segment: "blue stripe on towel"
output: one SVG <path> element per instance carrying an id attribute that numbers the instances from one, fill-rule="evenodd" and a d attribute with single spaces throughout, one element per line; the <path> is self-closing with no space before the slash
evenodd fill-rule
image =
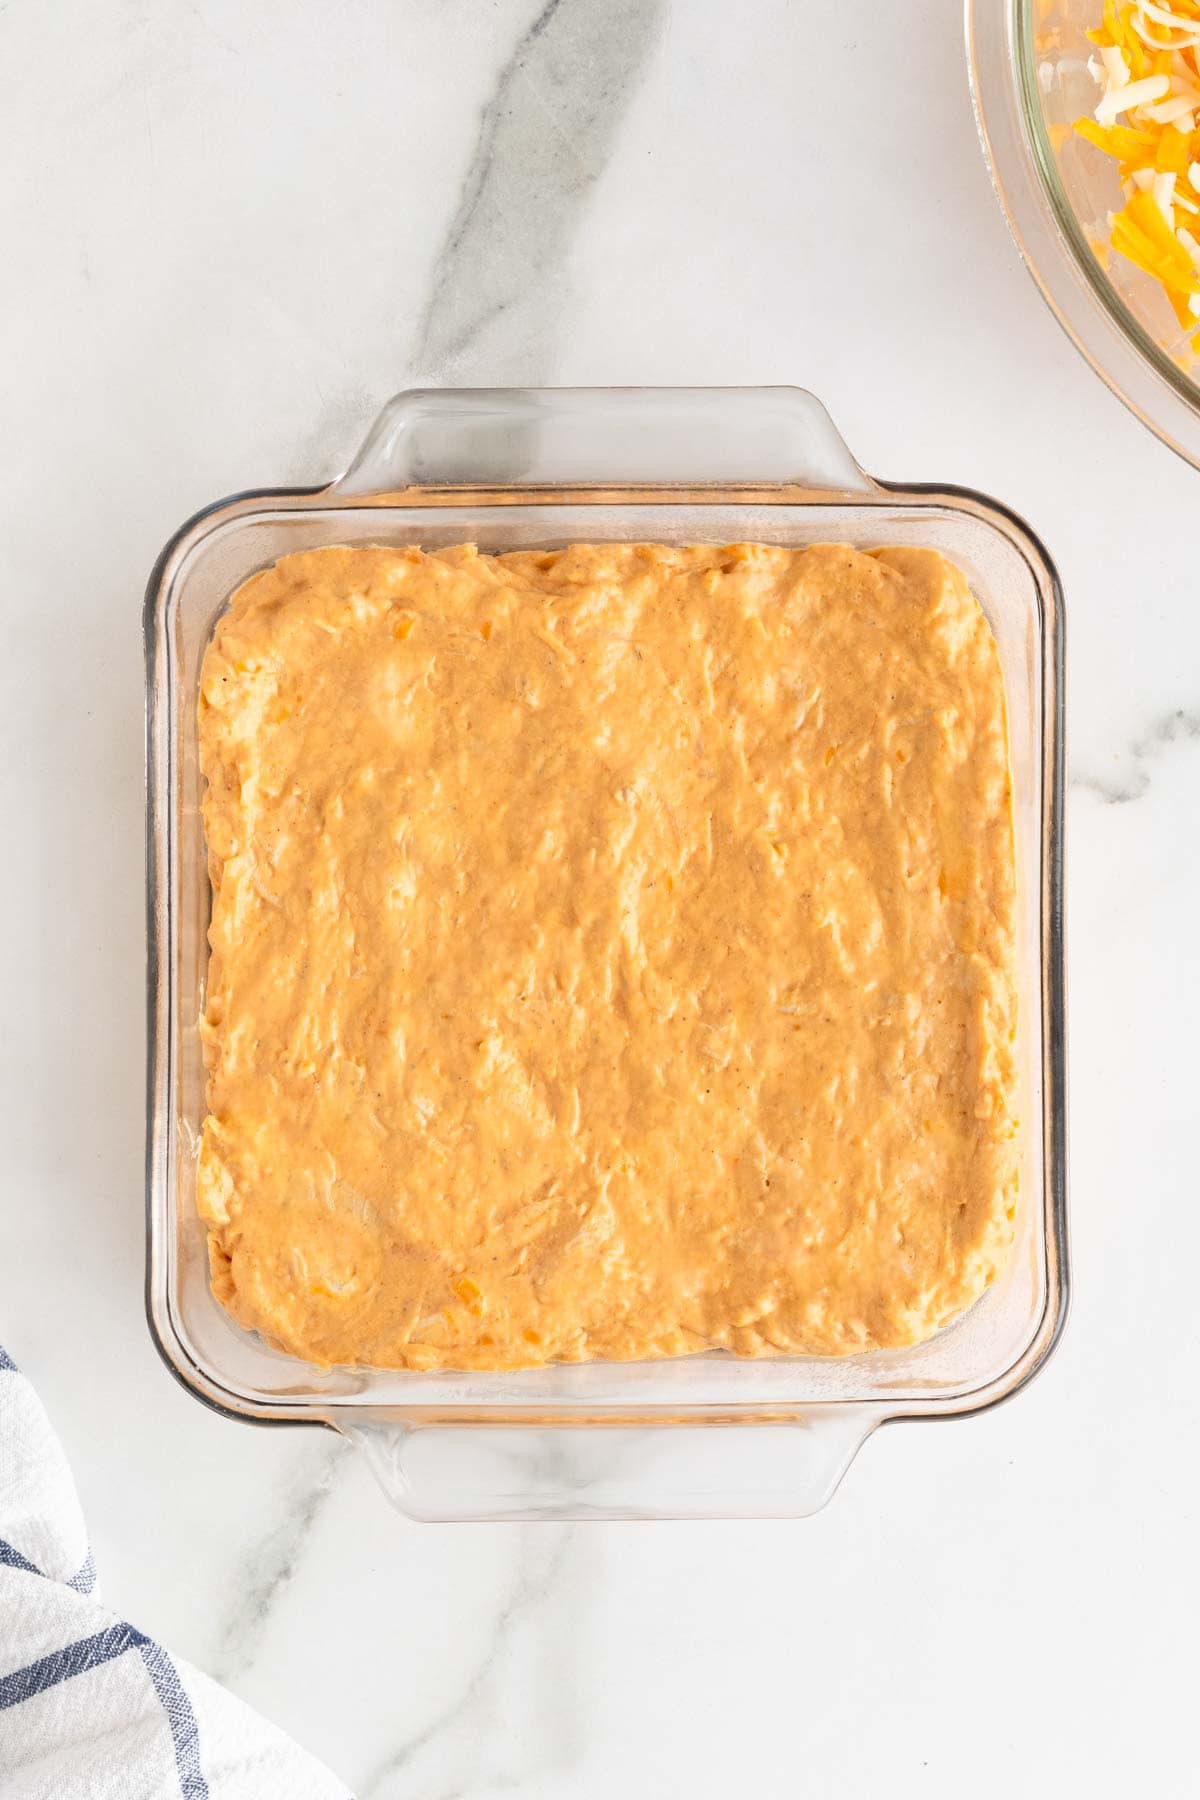
<path id="1" fill-rule="evenodd" d="M 201 1764 L 198 1726 L 192 1704 L 173 1662 L 162 1648 L 127 1623 L 120 1622 L 0 1677 L 0 1711 L 10 1709 L 66 1681 L 137 1649 L 169 1725 L 182 1800 L 210 1800 L 210 1791 Z M 46 1578 L 41 1570 L 10 1543 L 0 1537 L 0 1565 Z M 90 1594 L 96 1583 L 96 1569 L 90 1549 L 82 1565 L 65 1585 L 82 1595 Z M 0 1371 L 15 1371 L 16 1364 L 0 1345 Z"/>
<path id="2" fill-rule="evenodd" d="M 123 1654 L 140 1640 L 141 1635 L 125 1623 L 118 1623 L 88 1638 L 78 1641 L 48 1655 L 0 1679 L 0 1711 L 32 1698 L 42 1692 Z"/>
<path id="3" fill-rule="evenodd" d="M 97 1573 L 93 1555 L 89 1548 L 86 1558 L 78 1570 L 66 1583 L 68 1587 L 82 1595 L 90 1595 L 96 1585 Z"/>
<path id="4" fill-rule="evenodd" d="M 41 1576 L 42 1572 L 27 1558 L 6 1540 L 0 1538 L 0 1565 Z"/>
<path id="5" fill-rule="evenodd" d="M 37 1575 L 43 1579 L 49 1579 L 42 1570 L 6 1540 L 0 1538 L 0 1565 Z M 90 1549 L 83 1563 L 77 1571 L 64 1585 L 82 1595 L 89 1595 L 96 1585 L 97 1573 L 93 1555 Z"/>
<path id="6" fill-rule="evenodd" d="M 209 1788 L 200 1763 L 198 1726 L 189 1697 L 168 1654 L 154 1642 L 144 1639 L 139 1646 L 144 1661 L 168 1720 L 172 1736 L 178 1777 L 183 1800 L 209 1800 Z"/>
<path id="7" fill-rule="evenodd" d="M 210 1790 L 201 1766 L 198 1725 L 192 1705 L 171 1658 L 160 1646 L 123 1621 L 50 1654 L 0 1679 L 0 1710 L 11 1708 L 67 1680 L 109 1662 L 137 1647 L 168 1721 L 172 1739 L 177 1775 L 183 1800 L 210 1800 Z"/>

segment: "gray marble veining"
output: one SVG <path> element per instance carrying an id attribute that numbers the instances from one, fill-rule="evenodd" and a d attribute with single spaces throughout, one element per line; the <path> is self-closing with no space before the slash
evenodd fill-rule
<path id="1" fill-rule="evenodd" d="M 443 1800 L 520 1786 L 544 1773 L 560 1772 L 578 1760 L 578 1718 L 571 1704 L 573 1663 L 581 1623 L 578 1617 L 579 1564 L 590 1566 L 592 1553 L 580 1538 L 578 1527 L 534 1525 L 522 1528 L 512 1577 L 500 1596 L 487 1633 L 447 1702 L 372 1769 L 360 1785 L 359 1800 L 403 1800 L 418 1793 Z M 532 1708 L 537 1716 L 528 1720 L 521 1717 Z"/>
<path id="2" fill-rule="evenodd" d="M 1151 786 L 1153 764 L 1178 746 L 1200 742 L 1200 710 L 1175 709 L 1156 718 L 1147 731 L 1132 743 L 1122 760 L 1125 766 L 1124 773 L 1107 778 L 1088 770 L 1073 772 L 1070 783 L 1072 787 L 1093 793 L 1107 804 L 1124 805 L 1140 799 Z"/>
<path id="3" fill-rule="evenodd" d="M 621 120 L 648 61 L 661 28 L 662 0 L 548 0 L 501 70 L 480 121 L 474 154 L 434 269 L 431 288 L 412 353 L 412 363 L 426 378 L 467 382 L 477 373 L 491 382 L 545 380 L 551 372 L 554 336 L 561 307 L 552 304 L 576 222 L 608 159 Z M 487 329 L 502 319 L 502 337 Z"/>
<path id="4" fill-rule="evenodd" d="M 239 1577 L 228 1585 L 236 1597 L 221 1634 L 218 1656 L 211 1672 L 221 1682 L 233 1682 L 250 1667 L 263 1640 L 275 1606 L 295 1576 L 307 1541 L 333 1492 L 341 1460 L 348 1450 L 340 1438 L 323 1439 L 310 1458 L 306 1458 L 281 1508 L 267 1531 L 246 1554 Z"/>

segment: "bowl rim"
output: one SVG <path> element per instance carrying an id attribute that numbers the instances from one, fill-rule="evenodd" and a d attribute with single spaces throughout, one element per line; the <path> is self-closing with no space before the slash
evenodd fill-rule
<path id="1" fill-rule="evenodd" d="M 1123 301 L 1088 242 L 1061 181 L 1039 101 L 1033 35 L 1032 0 L 965 0 L 965 30 L 969 81 L 978 131 L 999 205 L 1025 265 L 1057 320 L 1093 370 L 1144 425 L 1185 460 L 1200 468 L 1200 387 L 1152 338 Z"/>

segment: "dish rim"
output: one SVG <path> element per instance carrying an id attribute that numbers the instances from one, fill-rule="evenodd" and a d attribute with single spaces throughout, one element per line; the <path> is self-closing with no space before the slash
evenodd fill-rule
<path id="1" fill-rule="evenodd" d="M 380 1405 L 378 1416 L 458 1426 L 505 1425 L 761 1423 L 853 1408 L 871 1421 L 960 1416 L 984 1410 L 1019 1392 L 1046 1363 L 1061 1337 L 1071 1302 L 1066 1163 L 1066 1042 L 1063 922 L 1065 635 L 1061 581 L 1045 547 L 1020 514 L 977 490 L 952 484 L 887 482 L 864 478 L 864 489 L 822 489 L 783 483 L 697 483 L 686 497 L 699 503 L 866 507 L 896 502 L 966 511 L 1001 530 L 1030 566 L 1037 594 L 1042 654 L 1039 825 L 1043 847 L 1037 954 L 1043 1035 L 1042 1229 L 1046 1280 L 1041 1309 L 1025 1347 L 1004 1371 L 966 1393 L 883 1404 L 876 1398 L 820 1399 L 779 1406 L 757 1403 L 678 1403 L 665 1411 L 641 1404 L 629 1415 L 618 1408 L 567 1401 L 539 1411 L 536 1404 L 456 1408 L 452 1418 L 427 1407 Z M 680 487 L 672 484 L 450 484 L 347 497 L 336 482 L 328 485 L 247 489 L 199 509 L 172 535 L 156 560 L 147 585 L 143 618 L 146 682 L 147 1025 L 145 1198 L 147 1239 L 145 1303 L 149 1332 L 164 1363 L 183 1386 L 218 1413 L 260 1424 L 337 1424 L 339 1412 L 360 1421 L 372 1415 L 371 1405 L 311 1392 L 296 1399 L 268 1403 L 236 1393 L 191 1355 L 175 1322 L 169 1283 L 160 1281 L 155 1200 L 158 1171 L 172 1143 L 158 1103 L 170 1091 L 174 1051 L 167 997 L 169 987 L 171 838 L 174 828 L 171 750 L 163 714 L 171 711 L 161 682 L 167 600 L 178 566 L 212 531 L 268 513 L 375 509 L 393 514 L 403 508 L 453 503 L 528 505 L 543 497 L 556 503 L 660 505 L 680 502 Z"/>

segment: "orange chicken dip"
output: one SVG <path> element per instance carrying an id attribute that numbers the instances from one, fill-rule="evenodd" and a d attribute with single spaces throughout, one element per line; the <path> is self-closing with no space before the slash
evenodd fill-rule
<path id="1" fill-rule="evenodd" d="M 963 575 L 931 550 L 616 544 L 491 556 L 473 549 L 332 548 L 290 555 L 239 588 L 203 662 L 200 731 L 213 901 L 204 1036 L 209 1085 L 197 1180 L 216 1293 L 236 1321 L 319 1365 L 501 1370 L 562 1360 L 661 1358 L 720 1347 L 740 1355 L 845 1354 L 921 1341 L 982 1294 L 1009 1254 L 1016 1196 L 1014 866 L 1005 702 L 996 644 Z"/>

